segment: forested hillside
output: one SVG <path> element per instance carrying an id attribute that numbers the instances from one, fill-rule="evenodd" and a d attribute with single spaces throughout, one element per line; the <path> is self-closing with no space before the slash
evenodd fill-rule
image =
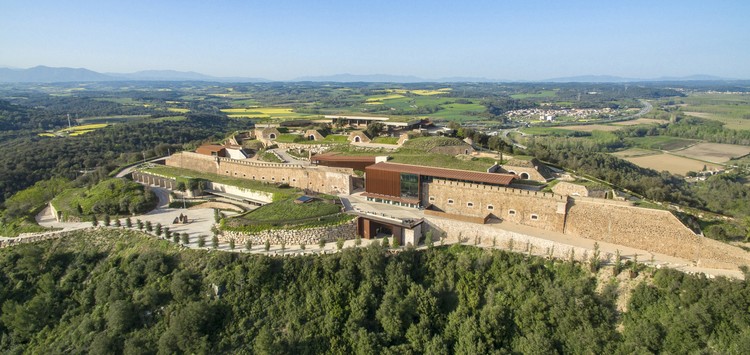
<path id="1" fill-rule="evenodd" d="M 750 347 L 750 288 L 745 281 L 712 280 L 668 270 L 646 271 L 647 281 L 634 289 L 627 314 L 616 313 L 616 284 L 597 290 L 594 275 L 577 264 L 469 247 L 450 247 L 388 255 L 379 246 L 316 257 L 272 258 L 263 256 L 178 249 L 164 241 L 152 240 L 130 231 L 102 230 L 94 232 L 79 232 L 64 239 L 0 250 L 0 334 L 0 351 L 7 353 L 94 353 L 99 354 L 212 353 L 303 354 L 307 353 L 412 354 L 555 353 L 745 353 Z"/>

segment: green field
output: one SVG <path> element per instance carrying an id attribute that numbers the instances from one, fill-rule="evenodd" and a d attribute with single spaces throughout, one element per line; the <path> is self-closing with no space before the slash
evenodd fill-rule
<path id="1" fill-rule="evenodd" d="M 698 94 L 691 94 L 687 97 L 681 100 L 686 104 L 679 109 L 687 115 L 702 118 L 714 120 L 725 123 L 725 128 L 750 130 L 750 94 L 731 94 L 709 93 L 700 93 Z"/>
<path id="2" fill-rule="evenodd" d="M 511 95 L 512 98 L 517 99 L 540 98 L 551 98 L 556 96 L 557 94 L 555 90 L 541 90 L 541 91 L 533 93 L 529 93 L 515 94 Z"/>

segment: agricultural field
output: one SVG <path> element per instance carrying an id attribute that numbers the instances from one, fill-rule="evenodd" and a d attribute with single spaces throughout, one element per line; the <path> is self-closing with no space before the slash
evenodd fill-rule
<path id="1" fill-rule="evenodd" d="M 132 122 L 147 119 L 151 117 L 150 115 L 113 115 L 111 116 L 88 117 L 76 119 L 76 123 L 77 122 L 81 124 L 106 124 L 121 123 Z"/>
<path id="2" fill-rule="evenodd" d="M 53 133 L 51 132 L 47 132 L 38 134 L 39 136 L 46 137 L 54 137 L 71 136 L 73 137 L 82 135 L 108 126 L 108 124 L 89 124 L 85 125 L 74 126 L 69 128 L 62 129 Z"/>
<path id="3" fill-rule="evenodd" d="M 558 91 L 554 90 L 541 90 L 535 93 L 525 93 L 515 94 L 511 95 L 512 98 L 517 99 L 540 98 L 551 98 L 556 96 Z"/>
<path id="4" fill-rule="evenodd" d="M 746 146 L 738 145 L 711 143 L 700 143 L 681 150 L 673 152 L 674 154 L 694 159 L 715 163 L 725 163 L 734 158 L 738 158 L 750 154 L 750 147 Z"/>
<path id="5" fill-rule="evenodd" d="M 391 94 L 387 95 L 377 96 L 367 98 L 366 100 L 366 104 L 380 104 L 385 100 L 396 99 L 405 97 L 403 96 L 405 95 L 397 94 Z"/>
<path id="6" fill-rule="evenodd" d="M 696 93 L 682 99 L 684 103 L 680 108 L 683 113 L 690 116 L 719 121 L 725 123 L 726 128 L 742 130 L 750 129 L 750 94 L 733 94 L 711 93 Z"/>
<path id="7" fill-rule="evenodd" d="M 584 132 L 603 131 L 609 132 L 614 131 L 621 129 L 621 127 L 613 126 L 609 125 L 595 124 L 589 125 L 581 125 L 559 126 L 558 128 L 565 130 L 580 131 Z"/>
<path id="8" fill-rule="evenodd" d="M 396 89 L 391 89 L 387 91 L 392 92 L 399 94 L 412 94 L 422 96 L 426 96 L 439 95 L 448 93 L 453 89 L 449 88 L 440 88 L 442 89 L 432 90 L 420 89 L 416 90 Z"/>
<path id="9" fill-rule="evenodd" d="M 657 150 L 672 151 L 686 148 L 691 145 L 699 143 L 699 141 L 695 140 L 663 136 L 646 136 L 648 137 L 626 138 L 626 142 L 633 146 L 646 149 Z"/>
<path id="10" fill-rule="evenodd" d="M 258 118 L 284 120 L 291 119 L 315 117 L 316 115 L 297 113 L 293 111 L 293 108 L 287 107 L 252 107 L 250 108 L 238 108 L 222 109 L 221 111 L 227 114 L 231 118 Z"/>
<path id="11" fill-rule="evenodd" d="M 617 122 L 612 123 L 613 125 L 622 126 L 646 125 L 653 124 L 660 124 L 669 123 L 666 121 L 657 119 L 649 118 L 638 118 L 639 119 Z"/>
<path id="12" fill-rule="evenodd" d="M 614 153 L 614 155 L 619 156 L 628 161 L 642 167 L 653 169 L 659 171 L 667 171 L 671 173 L 684 175 L 690 171 L 701 171 L 705 167 L 709 170 L 720 169 L 724 166 L 704 162 L 697 160 L 671 154 L 667 153 L 658 152 L 648 155 L 628 155 L 632 153 L 625 151 Z"/>

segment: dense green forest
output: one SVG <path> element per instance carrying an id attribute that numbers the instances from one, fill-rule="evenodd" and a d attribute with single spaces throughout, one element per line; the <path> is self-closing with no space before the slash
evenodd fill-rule
<path id="1" fill-rule="evenodd" d="M 669 270 L 641 270 L 646 280 L 633 289 L 628 311 L 619 314 L 615 305 L 618 295 L 617 281 L 611 281 L 597 293 L 597 278 L 580 264 L 463 246 L 446 247 L 389 254 L 379 246 L 347 250 L 333 255 L 289 258 L 193 250 L 179 251 L 174 245 L 129 231 L 101 230 L 75 233 L 63 239 L 0 250 L 0 334 L 0 351 L 7 353 L 123 353 L 127 354 L 206 353 L 306 354 L 311 353 L 403 354 L 564 353 L 745 353 L 750 347 L 750 288 L 747 282 L 720 278 L 713 280 Z M 599 271 L 612 276 L 611 267 Z"/>
<path id="2" fill-rule="evenodd" d="M 185 144 L 208 140 L 223 138 L 224 132 L 251 128 L 252 122 L 248 120 L 230 120 L 220 115 L 204 114 L 190 114 L 186 120 L 175 122 L 144 122 L 115 125 L 76 137 L 41 137 L 31 134 L 0 142 L 0 203 L 14 193 L 32 185 L 36 182 L 54 177 L 63 177 L 74 179 L 92 170 L 99 170 L 87 177 L 96 180 L 106 177 L 107 173 L 116 167 L 155 156 L 161 156 L 183 149 Z"/>

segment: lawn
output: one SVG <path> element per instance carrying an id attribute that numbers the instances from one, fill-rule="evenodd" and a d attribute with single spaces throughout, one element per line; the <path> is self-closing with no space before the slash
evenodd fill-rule
<path id="1" fill-rule="evenodd" d="M 294 199 L 287 199 L 266 205 L 245 214 L 222 221 L 222 229 L 240 231 L 247 233 L 256 233 L 264 230 L 281 228 L 288 229 L 301 229 L 327 225 L 336 225 L 350 220 L 355 216 L 341 213 L 341 206 L 319 199 L 302 204 L 294 203 Z"/>
<path id="2" fill-rule="evenodd" d="M 259 222 L 274 222 L 305 219 L 325 216 L 341 212 L 341 206 L 324 201 L 318 200 L 302 204 L 294 203 L 294 198 L 271 203 L 256 209 L 243 215 L 242 218 L 252 221 Z"/>
<path id="3" fill-rule="evenodd" d="M 377 137 L 372 140 L 372 143 L 381 144 L 397 144 L 399 139 L 398 137 Z"/>
<path id="4" fill-rule="evenodd" d="M 472 157 L 469 159 L 461 159 L 450 155 L 440 154 L 427 154 L 423 151 L 402 149 L 391 154 L 392 160 L 389 162 L 436 167 L 485 172 L 494 164 L 495 160 L 491 158 L 480 158 Z"/>

